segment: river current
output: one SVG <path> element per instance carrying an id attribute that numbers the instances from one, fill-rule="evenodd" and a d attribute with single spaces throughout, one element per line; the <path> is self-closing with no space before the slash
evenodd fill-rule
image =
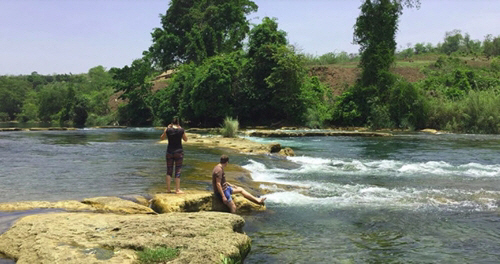
<path id="1" fill-rule="evenodd" d="M 500 135 L 474 135 L 402 133 L 387 138 L 365 137 L 317 137 L 266 139 L 248 138 L 260 142 L 278 142 L 293 149 L 297 156 L 284 159 L 271 156 L 231 154 L 231 162 L 249 170 L 254 180 L 262 183 L 260 187 L 267 193 L 267 211 L 244 216 L 246 222 L 245 231 L 252 239 L 252 249 L 244 263 L 500 263 Z M 161 131 L 150 128 L 129 128 L 125 129 L 86 129 L 71 131 L 0 132 L 0 202 L 35 200 L 56 201 L 101 196 L 151 195 L 165 190 L 165 145 L 157 144 Z M 216 164 L 223 150 L 185 146 L 186 155 L 181 182 L 182 188 L 211 189 L 209 181 L 200 181 L 204 176 L 209 180 L 211 167 Z"/>

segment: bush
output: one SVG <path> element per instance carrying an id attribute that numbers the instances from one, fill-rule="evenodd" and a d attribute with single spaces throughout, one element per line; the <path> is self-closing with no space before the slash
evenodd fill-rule
<path id="1" fill-rule="evenodd" d="M 403 80 L 400 80 L 391 88 L 389 102 L 389 109 L 391 119 L 397 127 L 413 129 L 418 128 L 423 128 L 425 124 L 427 107 L 424 99 L 420 91 L 412 84 Z"/>
<path id="2" fill-rule="evenodd" d="M 144 264 L 157 263 L 163 263 L 171 260 L 176 258 L 179 254 L 179 249 L 163 247 L 158 247 L 160 248 L 151 249 L 147 248 L 142 251 L 138 252 L 139 260 L 139 262 Z"/>
<path id="3" fill-rule="evenodd" d="M 221 134 L 225 137 L 230 137 L 232 138 L 236 137 L 239 129 L 239 124 L 238 120 L 234 119 L 230 117 L 226 117 L 224 120 L 224 122 L 221 129 Z"/>

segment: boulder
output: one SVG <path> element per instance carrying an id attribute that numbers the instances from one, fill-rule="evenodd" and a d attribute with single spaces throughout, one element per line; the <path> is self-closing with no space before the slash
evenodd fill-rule
<path id="1" fill-rule="evenodd" d="M 280 150 L 279 154 L 283 156 L 295 156 L 295 154 L 293 150 L 294 149 L 292 149 L 288 147 L 285 148 Z"/>
<path id="2" fill-rule="evenodd" d="M 183 212 L 212 211 L 229 212 L 228 207 L 222 203 L 222 201 L 216 198 L 213 192 L 203 191 L 185 191 L 185 194 L 156 194 L 151 202 L 152 209 L 158 213 Z M 237 208 L 236 214 L 244 213 L 248 213 L 252 211 L 262 211 L 266 210 L 266 207 L 252 203 L 239 194 L 236 194 L 232 196 Z"/>
<path id="3" fill-rule="evenodd" d="M 281 144 L 279 143 L 271 143 L 269 147 L 270 148 L 269 152 L 272 153 L 279 153 L 282 148 L 281 149 Z"/>
<path id="4" fill-rule="evenodd" d="M 154 196 L 151 202 L 151 207 L 154 211 L 158 213 L 185 212 L 210 211 L 212 202 L 212 193 L 207 191 L 187 191 L 183 194 L 167 193 L 154 195 Z"/>
<path id="5" fill-rule="evenodd" d="M 52 213 L 26 216 L 17 221 L 12 228 L 0 236 L 0 254 L 15 260 L 20 264 L 25 263 L 35 264 L 42 263 L 137 263 L 137 251 L 147 248 L 166 247 L 179 249 L 179 256 L 168 263 L 221 263 L 223 257 L 228 257 L 233 263 L 242 262 L 250 250 L 251 242 L 250 238 L 241 231 L 245 221 L 238 215 L 215 212 L 198 212 L 196 213 L 175 213 L 156 215 L 148 215 L 144 214 L 128 215 L 85 213 Z"/>

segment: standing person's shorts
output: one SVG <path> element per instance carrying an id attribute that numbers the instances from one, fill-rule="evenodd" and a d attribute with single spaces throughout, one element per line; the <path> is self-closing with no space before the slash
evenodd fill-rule
<path id="1" fill-rule="evenodd" d="M 181 152 L 169 153 L 167 152 L 166 156 L 167 170 L 167 175 L 172 176 L 172 175 L 174 168 L 174 163 L 175 165 L 175 178 L 180 178 L 184 154 L 183 151 L 179 151 Z"/>
<path id="2" fill-rule="evenodd" d="M 232 199 L 231 195 L 233 192 L 233 191 L 232 187 L 228 186 L 226 189 L 226 190 L 223 191 L 226 198 L 227 198 L 227 202 L 230 202 Z M 222 198 L 220 194 L 216 189 L 214 193 L 222 202 Z"/>

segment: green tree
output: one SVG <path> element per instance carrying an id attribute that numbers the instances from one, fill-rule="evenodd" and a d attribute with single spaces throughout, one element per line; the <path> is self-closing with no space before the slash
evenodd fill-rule
<path id="1" fill-rule="evenodd" d="M 360 50 L 361 58 L 359 66 L 361 69 L 361 76 L 355 85 L 350 90 L 349 96 L 342 97 L 337 103 L 337 106 L 351 113 L 347 115 L 340 115 L 336 109 L 335 118 L 337 122 L 342 120 L 350 122 L 351 125 L 358 125 L 365 124 L 369 119 L 372 124 L 379 124 L 382 123 L 374 119 L 387 120 L 388 111 L 389 93 L 391 86 L 394 84 L 395 78 L 390 72 L 390 67 L 394 64 L 396 46 L 395 35 L 397 31 L 399 17 L 402 13 L 403 7 L 408 7 L 419 6 L 419 1 L 405 0 L 407 1 L 393 0 L 365 0 L 361 7 L 361 13 L 357 19 L 354 29 L 354 43 L 360 45 Z M 375 113 L 376 117 L 368 118 L 374 115 Z"/>
<path id="2" fill-rule="evenodd" d="M 41 87 L 37 97 L 38 101 L 37 103 L 38 107 L 38 115 L 40 120 L 45 122 L 58 121 L 60 118 L 56 115 L 62 110 L 65 105 L 68 92 L 67 83 L 50 83 Z"/>
<path id="3" fill-rule="evenodd" d="M 500 56 L 500 36 L 493 38 L 492 34 L 490 34 L 486 36 L 484 41 L 483 42 L 483 52 L 486 57 L 489 58 L 497 56 Z"/>
<path id="4" fill-rule="evenodd" d="M 279 58 L 274 55 L 278 54 L 279 50 L 284 51 L 282 47 L 287 45 L 286 32 L 279 30 L 277 22 L 273 19 L 265 17 L 260 24 L 254 27 L 249 34 L 248 62 L 244 66 L 244 71 L 246 76 L 245 80 L 238 91 L 238 101 L 246 103 L 239 105 L 238 110 L 240 114 L 240 120 L 251 120 L 257 123 L 265 121 L 263 120 L 277 121 L 276 118 L 281 118 L 283 114 L 268 111 L 274 107 L 270 105 L 273 100 L 275 89 L 268 84 L 268 79 L 276 68 Z"/>
<path id="5" fill-rule="evenodd" d="M 441 52 L 445 53 L 445 54 L 449 55 L 455 52 L 459 51 L 460 47 L 463 46 L 464 37 L 462 35 L 460 30 L 454 30 L 450 32 L 446 32 L 445 37 L 445 39 L 441 47 Z"/>
<path id="6" fill-rule="evenodd" d="M 9 120 L 15 120 L 17 115 L 22 112 L 21 111 L 25 97 L 31 89 L 31 84 L 27 81 L 20 77 L 4 76 L 0 76 L 0 112 L 5 113 Z"/>
<path id="7" fill-rule="evenodd" d="M 120 98 L 125 100 L 129 103 L 120 107 L 119 111 L 120 119 L 120 123 L 140 126 L 147 125 L 151 125 L 154 120 L 151 102 L 152 96 L 151 90 L 152 84 L 152 76 L 157 75 L 150 63 L 146 58 L 134 60 L 130 67 L 126 66 L 122 68 L 113 68 L 109 70 L 115 81 L 115 90 L 118 92 L 123 92 Z"/>
<path id="8" fill-rule="evenodd" d="M 175 67 L 179 64 L 189 62 L 201 63 L 206 58 L 222 53 L 228 53 L 241 49 L 243 40 L 249 31 L 249 22 L 246 16 L 251 13 L 257 11 L 257 5 L 251 0 L 229 0 L 225 1 L 213 0 L 171 0 L 166 15 L 160 15 L 162 28 L 155 28 L 152 33 L 153 44 L 144 55 L 151 58 L 156 65 L 163 70 Z"/>

